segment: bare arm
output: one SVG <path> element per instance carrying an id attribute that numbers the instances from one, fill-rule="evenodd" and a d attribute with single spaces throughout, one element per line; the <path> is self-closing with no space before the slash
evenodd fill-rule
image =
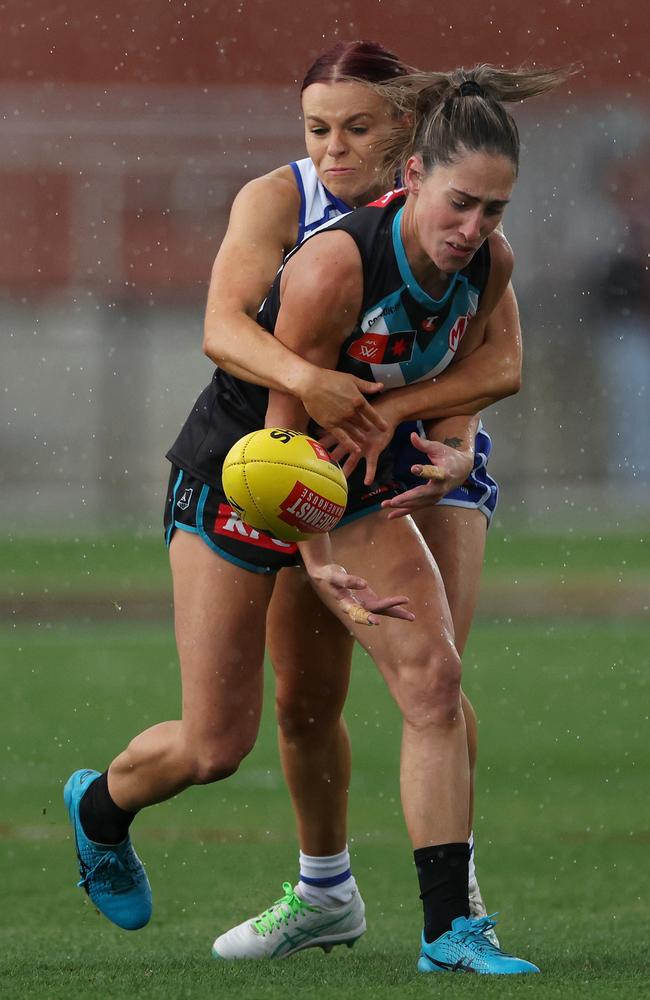
<path id="1" fill-rule="evenodd" d="M 307 242 L 287 264 L 282 275 L 281 304 L 274 330 L 276 339 L 319 370 L 333 368 L 337 362 L 341 344 L 353 329 L 361 306 L 363 283 L 361 258 L 353 239 L 343 231 L 325 231 Z M 285 425 L 302 431 L 307 427 L 308 415 L 299 398 L 278 391 L 271 387 L 267 414 L 267 425 Z"/>
<path id="2" fill-rule="evenodd" d="M 468 464 L 467 475 L 473 466 L 475 451 L 475 440 L 480 421 L 478 415 L 461 415 L 425 422 L 424 429 L 427 439 L 453 451 L 464 458 Z"/>
<path id="3" fill-rule="evenodd" d="M 411 434 L 411 443 L 421 453 L 421 459 L 410 467 L 414 475 L 422 477 L 422 484 L 383 502 L 381 506 L 389 510 L 389 519 L 400 517 L 435 504 L 450 492 L 465 482 L 473 467 L 475 450 L 475 439 L 480 418 L 476 415 L 450 417 L 428 422 L 425 426 L 426 437 L 421 437 L 416 433 Z"/>
<path id="4" fill-rule="evenodd" d="M 287 351 L 255 322 L 257 312 L 288 250 L 297 236 L 299 196 L 291 177 L 277 171 L 252 181 L 240 191 L 233 202 L 228 228 L 213 266 L 205 316 L 203 352 L 220 367 L 234 375 L 259 384 L 290 391 L 305 377 L 308 367 L 302 359 Z"/>
<path id="5" fill-rule="evenodd" d="M 335 438 L 356 451 L 360 428 L 369 423 L 383 428 L 384 422 L 365 398 L 365 394 L 377 393 L 382 387 L 348 374 L 318 367 L 261 328 L 256 321 L 257 312 L 274 279 L 286 252 L 296 242 L 299 208 L 299 195 L 289 167 L 285 167 L 248 183 L 235 198 L 227 231 L 213 267 L 205 317 L 203 347 L 205 353 L 220 367 L 239 378 L 291 394 L 303 401 L 308 412 L 319 424 L 332 432 Z"/>

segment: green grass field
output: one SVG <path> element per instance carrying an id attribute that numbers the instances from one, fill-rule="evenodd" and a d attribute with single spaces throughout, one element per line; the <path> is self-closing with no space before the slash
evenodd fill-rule
<path id="1" fill-rule="evenodd" d="M 140 588 L 168 592 L 165 558 L 149 541 L 6 546 L 0 579 L 5 595 L 55 589 L 73 596 L 69 613 L 10 623 L 0 632 L 2 699 L 0 718 L 3 746 L 0 868 L 2 877 L 0 992 L 10 998 L 184 998 L 305 996 L 366 998 L 443 996 L 640 997 L 649 992 L 650 805 L 647 792 L 650 755 L 647 623 L 642 619 L 479 620 L 465 658 L 466 684 L 482 723 L 476 828 L 478 872 L 488 907 L 500 911 L 499 933 L 505 947 L 537 962 L 545 974 L 530 978 L 420 977 L 414 972 L 421 915 L 415 876 L 398 798 L 399 718 L 371 661 L 358 654 L 347 712 L 355 753 L 349 834 L 354 870 L 367 905 L 369 930 L 353 951 L 309 952 L 270 966 L 216 964 L 209 955 L 214 935 L 280 896 L 281 882 L 296 876 L 296 846 L 275 743 L 271 675 L 259 743 L 235 777 L 220 785 L 195 789 L 138 817 L 134 829 L 136 846 L 147 864 L 154 892 L 154 918 L 147 929 L 130 935 L 100 918 L 76 884 L 77 872 L 61 796 L 67 774 L 81 765 L 102 768 L 133 733 L 162 718 L 177 716 L 178 682 L 171 623 L 140 623 L 116 610 L 112 622 L 92 621 L 80 611 L 84 591 L 119 604 Z M 622 539 L 572 543 L 576 573 L 648 573 L 637 543 Z M 551 540 L 499 541 L 485 580 L 501 573 L 531 574 L 547 559 L 549 572 L 561 572 L 562 553 Z"/>
<path id="2" fill-rule="evenodd" d="M 58 600 L 96 595 L 122 599 L 130 596 L 168 591 L 169 576 L 166 553 L 159 536 L 141 537 L 62 538 L 56 541 L 18 538 L 0 541 L 0 595 Z M 489 533 L 484 578 L 485 588 L 494 582 L 516 584 L 519 579 L 543 581 L 559 586 L 568 582 L 585 584 L 597 577 L 613 585 L 650 578 L 650 539 L 639 531 L 578 537 L 572 534 L 538 535 L 506 532 L 497 522 Z"/>

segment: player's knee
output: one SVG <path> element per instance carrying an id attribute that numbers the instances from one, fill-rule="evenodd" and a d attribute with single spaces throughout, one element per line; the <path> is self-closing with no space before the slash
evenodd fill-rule
<path id="1" fill-rule="evenodd" d="M 276 714 L 278 725 L 285 740 L 289 742 L 300 742 L 304 740 L 319 739 L 338 725 L 341 717 L 341 709 L 337 700 L 332 700 L 326 696 L 308 700 L 277 694 L 276 699 Z"/>
<path id="2" fill-rule="evenodd" d="M 242 761 L 252 749 L 254 741 L 239 741 L 223 741 L 215 745 L 207 744 L 200 748 L 196 748 L 193 756 L 192 775 L 193 784 L 197 785 L 214 783 L 229 777 L 237 771 Z"/>
<path id="3" fill-rule="evenodd" d="M 445 727 L 457 723 L 461 713 L 460 691 L 461 673 L 460 660 L 454 649 L 450 648 L 437 656 L 433 656 L 427 664 L 415 669 L 403 671 L 400 678 L 398 699 L 405 721 L 416 728 L 424 728 L 432 725 Z"/>

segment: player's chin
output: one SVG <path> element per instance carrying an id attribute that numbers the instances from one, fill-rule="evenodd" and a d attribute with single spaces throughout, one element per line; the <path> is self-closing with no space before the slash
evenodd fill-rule
<path id="1" fill-rule="evenodd" d="M 368 184 L 364 183 L 358 176 L 348 175 L 350 176 L 343 175 L 334 180 L 330 179 L 326 185 L 329 191 L 348 206 L 358 207 L 360 205 L 365 204 L 372 199 L 372 194 L 368 192 Z"/>
<path id="2" fill-rule="evenodd" d="M 469 265 L 476 254 L 477 250 L 472 248 L 464 248 L 456 247 L 453 243 L 447 242 L 441 252 L 441 261 L 439 265 L 442 271 L 449 274 L 461 270 Z"/>
<path id="3" fill-rule="evenodd" d="M 360 203 L 359 197 L 354 191 L 341 187 L 330 188 L 331 193 L 340 201 L 351 208 L 359 207 Z"/>

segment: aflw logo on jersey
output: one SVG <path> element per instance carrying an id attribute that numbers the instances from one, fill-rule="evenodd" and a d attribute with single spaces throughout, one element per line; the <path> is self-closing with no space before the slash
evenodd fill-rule
<path id="1" fill-rule="evenodd" d="M 384 365 L 410 361 L 412 357 L 416 334 L 414 330 L 388 333 L 371 331 L 366 332 L 349 346 L 346 353 L 354 359 L 371 364 Z"/>

